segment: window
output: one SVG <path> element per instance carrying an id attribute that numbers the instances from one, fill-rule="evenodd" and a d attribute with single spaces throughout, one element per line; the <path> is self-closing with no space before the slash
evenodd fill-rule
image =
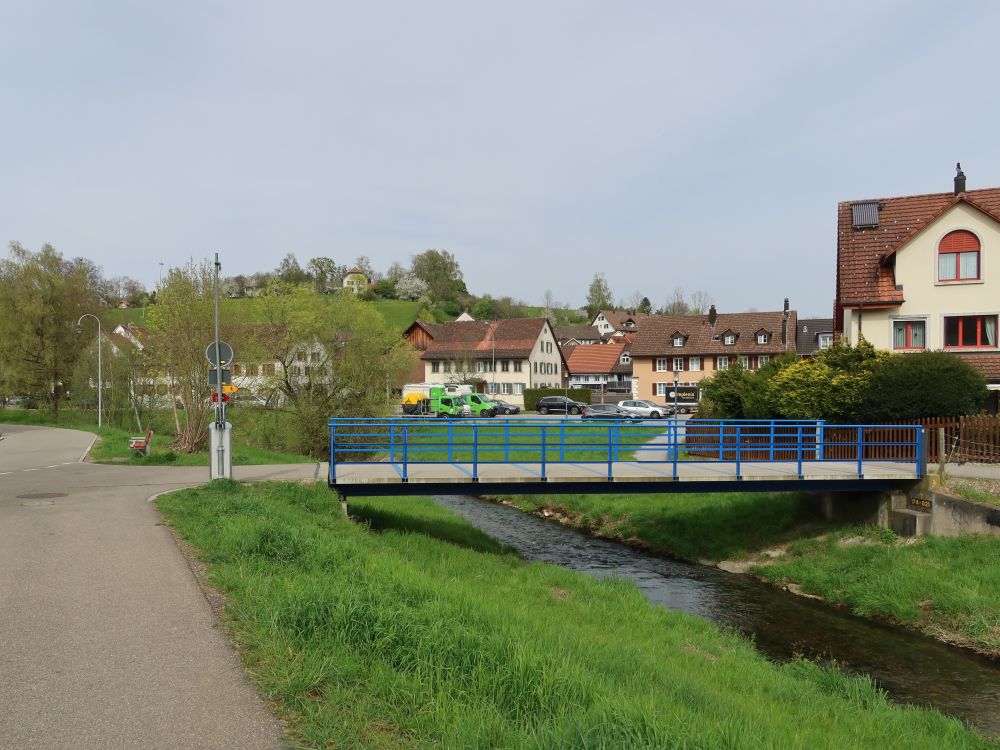
<path id="1" fill-rule="evenodd" d="M 822 333 L 818 335 L 818 349 L 827 349 L 831 347 L 833 343 L 833 333 Z"/>
<path id="2" fill-rule="evenodd" d="M 309 361 L 314 364 L 318 364 L 320 361 L 320 352 L 311 352 L 309 356 Z"/>
<path id="3" fill-rule="evenodd" d="M 980 279 L 980 246 L 979 239 L 971 232 L 964 230 L 958 230 L 950 233 L 941 240 L 938 250 L 938 281 L 963 281 Z"/>
<path id="4" fill-rule="evenodd" d="M 621 354 L 620 361 L 621 364 L 629 364 L 631 361 L 630 353 L 626 351 Z"/>
<path id="5" fill-rule="evenodd" d="M 965 316 L 945 317 L 945 347 L 964 347 L 997 348 L 997 316 Z"/>
<path id="6" fill-rule="evenodd" d="M 440 363 L 436 361 L 435 361 L 431 363 L 431 372 L 434 373 L 438 373 L 440 369 Z"/>
<path id="7" fill-rule="evenodd" d="M 926 345 L 925 330 L 925 321 L 914 321 L 898 320 L 893 322 L 893 349 L 924 349 Z"/>
<path id="8" fill-rule="evenodd" d="M 524 390 L 526 385 L 522 383 L 513 383 L 513 391 L 514 395 L 523 395 Z"/>
<path id="9" fill-rule="evenodd" d="M 501 360 L 501 371 L 503 372 L 507 372 L 509 371 L 510 361 L 508 360 Z"/>
<path id="10" fill-rule="evenodd" d="M 761 332 L 757 334 L 757 344 L 767 344 L 769 339 L 769 334 L 766 332 Z"/>
<path id="11" fill-rule="evenodd" d="M 688 364 L 689 362 L 689 371 L 701 371 L 701 357 L 689 357 Z"/>
<path id="12" fill-rule="evenodd" d="M 521 372 L 522 370 L 522 361 L 518 360 L 517 360 L 515 361 L 514 362 L 514 372 Z"/>
<path id="13" fill-rule="evenodd" d="M 668 385 L 670 384 L 660 382 L 655 384 L 655 395 L 660 396 L 666 396 L 668 391 Z"/>
<path id="14" fill-rule="evenodd" d="M 735 344 L 735 334 L 726 334 L 723 341 L 724 345 L 731 345 Z"/>
<path id="15" fill-rule="evenodd" d="M 673 347 L 682 347 L 684 344 L 684 338 L 682 335 L 678 335 L 673 338 Z"/>
<path id="16" fill-rule="evenodd" d="M 499 394 L 499 388 L 498 383 L 492 382 L 487 385 L 487 392 L 490 394 Z"/>
<path id="17" fill-rule="evenodd" d="M 447 373 L 451 372 L 452 368 L 452 363 L 449 361 L 445 361 L 443 364 L 443 372 Z"/>
<path id="18" fill-rule="evenodd" d="M 684 357 L 673 357 L 673 371 L 684 371 Z"/>
<path id="19" fill-rule="evenodd" d="M 305 352 L 303 351 L 298 351 L 296 354 L 296 361 L 300 362 L 305 361 Z"/>
<path id="20" fill-rule="evenodd" d="M 729 356 L 716 356 L 716 369 L 721 371 L 722 370 L 727 370 L 729 367 Z"/>
<path id="21" fill-rule="evenodd" d="M 501 383 L 501 395 L 512 395 L 512 383 Z"/>
<path id="22" fill-rule="evenodd" d="M 758 355 L 758 368 L 762 367 L 769 363 L 769 355 Z"/>
<path id="23" fill-rule="evenodd" d="M 239 376 L 243 374 L 241 366 L 237 364 L 233 364 L 231 367 L 231 374 L 234 376 Z"/>
<path id="24" fill-rule="evenodd" d="M 482 361 L 476 361 L 476 372 L 479 373 L 486 371 L 486 363 Z"/>
<path id="25" fill-rule="evenodd" d="M 265 363 L 263 366 L 263 374 L 266 376 L 275 376 L 275 363 Z"/>
<path id="26" fill-rule="evenodd" d="M 668 371 L 667 358 L 656 358 L 655 363 L 655 370 L 661 372 Z"/>
<path id="27" fill-rule="evenodd" d="M 538 366 L 538 362 L 537 361 L 533 363 L 533 370 L 534 374 L 538 374 L 539 370 Z"/>
<path id="28" fill-rule="evenodd" d="M 744 369 L 749 369 L 749 355 L 739 355 L 739 362 L 740 366 Z"/>

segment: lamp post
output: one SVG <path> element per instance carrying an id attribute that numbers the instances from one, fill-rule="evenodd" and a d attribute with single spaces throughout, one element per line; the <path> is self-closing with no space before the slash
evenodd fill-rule
<path id="1" fill-rule="evenodd" d="M 673 372 L 673 387 L 674 385 L 673 396 L 674 416 L 676 419 L 678 412 L 678 399 L 679 377 L 680 372 L 676 368 Z"/>
<path id="2" fill-rule="evenodd" d="M 97 322 L 98 332 L 98 424 L 99 430 L 102 426 L 102 394 L 103 386 L 102 363 L 101 326 L 100 320 L 96 315 L 89 313 L 85 313 L 79 317 L 76 329 L 78 335 L 82 332 L 82 320 L 87 317 L 91 317 Z"/>

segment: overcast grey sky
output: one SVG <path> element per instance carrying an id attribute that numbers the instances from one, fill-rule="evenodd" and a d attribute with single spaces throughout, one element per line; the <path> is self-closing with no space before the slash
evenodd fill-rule
<path id="1" fill-rule="evenodd" d="M 380 271 L 429 247 L 456 254 L 471 292 L 540 302 L 547 288 L 563 303 L 582 304 L 594 272 L 604 272 L 616 297 L 626 299 L 637 290 L 661 305 L 676 286 L 709 292 L 721 310 L 779 309 L 785 295 L 802 315 L 831 315 L 834 292 L 837 200 L 950 191 L 955 161 L 962 161 L 971 188 L 1000 186 L 997 30 L 1000 4 L 991 2 L 543 2 L 305 2 L 70 0 L 1 1 L 0 64 L 5 113 L 0 123 L 0 230 L 33 250 L 48 241 L 66 255 L 92 258 L 109 275 L 130 275 L 153 287 L 160 267 L 220 253 L 226 275 L 274 269 L 286 252 L 348 263 L 365 254 Z"/>

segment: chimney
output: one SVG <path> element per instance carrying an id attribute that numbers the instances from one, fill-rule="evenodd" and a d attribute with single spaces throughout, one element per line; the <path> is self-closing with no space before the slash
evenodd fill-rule
<path id="1" fill-rule="evenodd" d="M 957 173 L 954 179 L 954 195 L 957 196 L 966 192 L 966 177 L 961 168 L 961 164 L 957 162 L 956 169 Z"/>
<path id="2" fill-rule="evenodd" d="M 708 322 L 710 326 L 714 327 L 716 323 L 717 319 L 717 313 L 716 308 L 713 303 L 710 307 L 708 314 Z"/>
<path id="3" fill-rule="evenodd" d="M 782 331 L 781 335 L 782 339 L 782 345 L 787 348 L 788 340 L 788 330 L 789 308 L 789 299 L 785 297 L 784 302 L 782 324 Z"/>

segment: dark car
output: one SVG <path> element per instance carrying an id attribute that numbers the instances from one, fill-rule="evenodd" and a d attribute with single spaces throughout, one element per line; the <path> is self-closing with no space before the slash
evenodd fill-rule
<path id="1" fill-rule="evenodd" d="M 613 404 L 592 404 L 585 407 L 582 414 L 582 419 L 608 419 L 631 420 L 642 420 L 642 416 L 626 410 Z"/>
<path id="2" fill-rule="evenodd" d="M 580 414 L 587 404 L 570 399 L 565 396 L 546 396 L 538 399 L 535 407 L 539 414 L 557 413 Z"/>
<path id="3" fill-rule="evenodd" d="M 498 399 L 491 399 L 497 406 L 497 413 L 506 414 L 518 414 L 520 411 L 520 407 Z"/>

